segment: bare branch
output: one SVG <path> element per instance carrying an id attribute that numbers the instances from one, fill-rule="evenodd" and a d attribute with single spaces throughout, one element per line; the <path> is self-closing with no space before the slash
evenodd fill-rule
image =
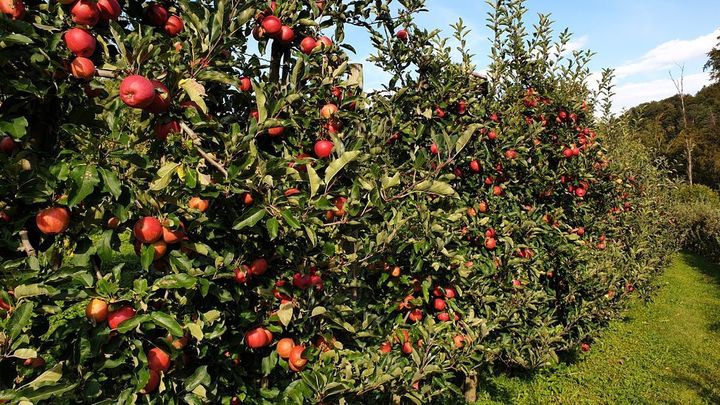
<path id="1" fill-rule="evenodd" d="M 191 129 L 183 122 L 180 122 L 180 127 L 186 134 L 192 138 L 195 148 L 200 155 L 210 164 L 223 174 L 226 179 L 228 177 L 228 173 L 222 164 L 218 162 L 210 155 L 201 148 L 200 144 L 200 140 L 196 133 Z"/>
<path id="2" fill-rule="evenodd" d="M 21 230 L 19 234 L 20 234 L 21 239 L 24 251 L 26 252 L 27 256 L 35 256 L 36 252 L 29 240 L 27 230 Z"/>

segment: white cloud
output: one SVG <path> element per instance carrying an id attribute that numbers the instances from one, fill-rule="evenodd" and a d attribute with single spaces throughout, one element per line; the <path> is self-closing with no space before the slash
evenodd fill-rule
<path id="1" fill-rule="evenodd" d="M 667 79 L 662 79 L 643 82 L 631 83 L 620 85 L 614 88 L 615 96 L 613 99 L 613 109 L 616 113 L 645 102 L 664 99 L 672 96 L 677 93 L 676 89 L 668 74 Z M 684 92 L 687 94 L 694 94 L 710 82 L 709 74 L 704 72 L 684 76 Z"/>
<path id="2" fill-rule="evenodd" d="M 587 44 L 589 40 L 587 34 L 570 41 L 566 46 L 566 48 L 562 55 L 572 55 L 573 51 L 578 51 L 584 49 Z"/>
<path id="3" fill-rule="evenodd" d="M 720 36 L 720 27 L 711 33 L 689 40 L 681 40 L 677 39 L 662 43 L 639 58 L 617 67 L 616 66 L 615 73 L 617 78 L 622 78 L 642 73 L 653 72 L 660 70 L 665 70 L 685 61 L 704 56 L 716 45 L 718 36 Z"/>

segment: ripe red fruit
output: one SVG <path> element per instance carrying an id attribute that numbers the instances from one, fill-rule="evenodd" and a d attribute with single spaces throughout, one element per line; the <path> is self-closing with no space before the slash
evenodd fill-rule
<path id="1" fill-rule="evenodd" d="M 465 337 L 461 335 L 457 335 L 453 337 L 453 341 L 454 343 L 456 348 L 461 348 L 464 346 L 465 338 Z"/>
<path id="2" fill-rule="evenodd" d="M 71 9 L 72 19 L 76 24 L 83 25 L 93 26 L 97 24 L 100 18 L 100 10 L 94 1 L 90 0 L 78 0 Z"/>
<path id="3" fill-rule="evenodd" d="M 439 152 L 438 146 L 434 143 L 430 145 L 430 152 L 435 155 L 437 155 Z"/>
<path id="4" fill-rule="evenodd" d="M 208 208 L 209 206 L 209 202 L 208 200 L 204 200 L 198 197 L 193 197 L 189 200 L 188 204 L 188 208 L 195 209 L 201 212 L 205 212 Z"/>
<path id="5" fill-rule="evenodd" d="M 99 323 L 105 321 L 108 315 L 108 306 L 106 302 L 101 299 L 92 298 L 86 307 L 85 313 L 87 318 L 95 323 Z"/>
<path id="6" fill-rule="evenodd" d="M 303 53 L 308 55 L 312 53 L 312 52 L 318 44 L 317 43 L 317 42 L 314 38 L 310 37 L 306 37 L 301 41 L 300 45 L 300 49 Z"/>
<path id="7" fill-rule="evenodd" d="M 119 4 L 116 0 L 98 0 L 97 5 L 100 11 L 102 21 L 117 20 L 121 14 L 122 10 Z"/>
<path id="8" fill-rule="evenodd" d="M 318 45 L 320 45 L 324 48 L 322 49 L 328 49 L 332 47 L 333 46 L 333 42 L 329 37 L 325 36 L 322 36 L 318 41 Z"/>
<path id="9" fill-rule="evenodd" d="M 581 346 L 581 350 L 584 352 L 589 352 L 590 350 L 590 345 L 586 343 L 582 343 Z"/>
<path id="10" fill-rule="evenodd" d="M 483 201 L 479 203 L 479 211 L 482 213 L 486 213 L 488 210 L 488 204 L 485 202 Z"/>
<path id="11" fill-rule="evenodd" d="M 180 225 L 177 229 L 173 230 L 165 226 L 163 228 L 163 233 L 162 240 L 167 244 L 174 244 L 178 243 L 185 238 L 185 230 L 184 226 L 181 222 Z"/>
<path id="12" fill-rule="evenodd" d="M 408 319 L 412 322 L 417 322 L 423 319 L 423 312 L 419 309 L 415 309 L 410 312 Z"/>
<path id="13" fill-rule="evenodd" d="M 481 171 L 481 167 L 480 163 L 476 160 L 472 160 L 469 165 L 470 169 L 473 173 L 480 173 Z"/>
<path id="14" fill-rule="evenodd" d="M 0 141 L 0 151 L 6 154 L 8 154 L 12 153 L 15 148 L 16 144 L 13 138 L 9 136 L 5 135 Z"/>
<path id="15" fill-rule="evenodd" d="M 184 27 L 184 22 L 181 17 L 175 15 L 171 15 L 165 23 L 164 28 L 163 28 L 165 32 L 168 36 L 173 37 L 177 36 L 179 33 L 183 31 Z"/>
<path id="16" fill-rule="evenodd" d="M 292 350 L 295 346 L 293 339 L 289 338 L 283 338 L 278 341 L 276 348 L 276 350 L 279 356 L 284 359 L 288 359 L 290 356 Z"/>
<path id="17" fill-rule="evenodd" d="M 267 132 L 270 137 L 276 137 L 281 135 L 284 133 L 285 127 L 281 127 L 276 127 L 268 128 Z"/>
<path id="18" fill-rule="evenodd" d="M 36 215 L 36 224 L 38 228 L 43 234 L 50 235 L 58 234 L 64 231 L 68 228 L 70 220 L 70 214 L 66 207 L 53 207 L 52 208 L 48 208 L 41 211 Z"/>
<path id="19" fill-rule="evenodd" d="M 146 17 L 149 23 L 154 26 L 159 27 L 163 27 L 167 21 L 169 17 L 167 10 L 162 6 L 158 4 L 152 4 L 146 8 Z"/>
<path id="20" fill-rule="evenodd" d="M 77 56 L 89 57 L 94 53 L 96 46 L 96 38 L 86 30 L 81 28 L 73 28 L 65 32 L 64 39 L 67 48 Z"/>
<path id="21" fill-rule="evenodd" d="M 489 250 L 493 250 L 496 248 L 497 244 L 497 243 L 496 239 L 492 237 L 489 237 L 485 239 L 485 241 L 484 246 Z"/>
<path id="22" fill-rule="evenodd" d="M 386 341 L 380 344 L 380 352 L 385 353 L 390 353 L 392 348 L 392 346 L 390 342 Z"/>
<path id="23" fill-rule="evenodd" d="M 268 264 L 266 260 L 267 259 L 261 258 L 258 259 L 254 260 L 250 267 L 250 274 L 255 276 L 259 276 L 264 274 L 268 268 Z"/>
<path id="24" fill-rule="evenodd" d="M 339 133 L 342 128 L 342 124 L 338 121 L 332 119 L 327 122 L 326 128 L 329 134 L 335 134 Z"/>
<path id="25" fill-rule="evenodd" d="M 240 90 L 244 92 L 247 92 L 252 90 L 252 83 L 250 78 L 248 77 L 241 77 L 239 82 L 240 84 Z"/>
<path id="26" fill-rule="evenodd" d="M 170 356 L 165 352 L 161 349 L 156 347 L 150 350 L 147 354 L 148 367 L 150 370 L 161 371 L 165 372 L 169 369 L 170 365 Z"/>
<path id="27" fill-rule="evenodd" d="M 448 313 L 446 312 L 442 312 L 437 315 L 438 320 L 444 322 L 448 322 L 450 319 L 450 317 Z"/>
<path id="28" fill-rule="evenodd" d="M 14 20 L 22 18 L 25 12 L 25 8 L 24 4 L 22 0 L 0 0 L 0 12 L 8 15 Z"/>
<path id="29" fill-rule="evenodd" d="M 446 112 L 441 108 L 438 106 L 439 107 L 435 107 L 434 113 L 436 114 L 434 115 L 441 119 L 445 117 L 446 116 Z"/>
<path id="30" fill-rule="evenodd" d="M 401 29 L 396 32 L 396 37 L 402 41 L 406 41 L 408 38 L 408 33 L 405 29 Z"/>
<path id="31" fill-rule="evenodd" d="M 493 141 L 497 139 L 497 133 L 494 131 L 490 131 L 488 134 L 488 139 L 491 141 Z"/>
<path id="32" fill-rule="evenodd" d="M 463 115 L 466 113 L 467 107 L 467 102 L 464 100 L 459 100 L 456 107 L 456 112 L 461 115 Z"/>
<path id="33" fill-rule="evenodd" d="M 577 197 L 581 198 L 585 196 L 587 192 L 587 191 L 585 188 L 577 187 L 574 192 Z"/>
<path id="34" fill-rule="evenodd" d="M 234 278 L 237 283 L 241 284 L 245 284 L 247 281 L 247 275 L 245 271 L 239 268 L 238 268 L 234 270 Z"/>
<path id="35" fill-rule="evenodd" d="M 278 17 L 272 16 L 267 16 L 262 21 L 261 25 L 267 35 L 272 36 L 276 35 L 280 33 L 282 28 L 282 23 Z"/>
<path id="36" fill-rule="evenodd" d="M 259 120 L 259 112 L 256 110 L 254 109 L 250 111 L 249 115 L 250 117 L 256 119 L 254 120 Z"/>
<path id="37" fill-rule="evenodd" d="M 564 148 L 562 152 L 563 156 L 568 159 L 572 158 L 574 156 L 573 152 L 571 148 Z"/>
<path id="38" fill-rule="evenodd" d="M 267 330 L 261 327 L 259 327 L 248 331 L 245 335 L 245 342 L 247 346 L 253 349 L 256 349 L 264 347 L 268 345 L 272 342 L 272 334 Z"/>
<path id="39" fill-rule="evenodd" d="M 133 228 L 133 234 L 136 240 L 142 243 L 150 244 L 155 242 L 161 238 L 163 234 L 163 229 L 159 219 L 152 217 L 144 217 L 137 221 Z"/>
<path id="40" fill-rule="evenodd" d="M 161 114 L 167 112 L 170 107 L 171 103 L 171 99 L 169 91 L 167 87 L 161 82 L 157 80 L 150 80 L 154 88 L 154 97 L 151 103 L 146 107 L 144 109 L 149 112 L 155 114 Z"/>
<path id="41" fill-rule="evenodd" d="M 301 371 L 306 365 L 308 361 L 307 359 L 303 357 L 305 349 L 305 346 L 299 345 L 295 345 L 291 351 L 288 360 L 289 365 L 291 370 L 297 372 Z"/>
<path id="42" fill-rule="evenodd" d="M 486 229 L 485 236 L 489 238 L 493 238 L 496 237 L 497 233 L 496 232 L 493 228 Z"/>
<path id="43" fill-rule="evenodd" d="M 94 63 L 90 59 L 83 57 L 76 57 L 70 64 L 70 69 L 71 73 L 75 78 L 84 80 L 88 80 L 95 76 L 96 70 Z"/>
<path id="44" fill-rule="evenodd" d="M 504 152 L 505 156 L 508 160 L 512 160 L 518 157 L 518 152 L 513 149 L 511 149 Z"/>
<path id="45" fill-rule="evenodd" d="M 135 315 L 135 311 L 132 307 L 128 306 L 124 306 L 117 310 L 109 313 L 107 317 L 108 326 L 112 329 L 115 329 L 123 322 L 134 317 Z"/>
<path id="46" fill-rule="evenodd" d="M 279 37 L 280 41 L 287 44 L 291 42 L 295 39 L 295 35 L 294 31 L 291 27 L 284 25 L 283 25 L 280 32 Z"/>
<path id="47" fill-rule="evenodd" d="M 319 158 L 326 158 L 330 156 L 332 152 L 334 145 L 331 141 L 325 140 L 320 140 L 315 143 L 314 148 L 315 155 Z"/>
<path id="48" fill-rule="evenodd" d="M 157 139 L 165 141 L 170 133 L 180 133 L 181 129 L 179 123 L 174 120 L 164 123 L 159 122 L 155 124 L 154 129 L 154 133 Z"/>
<path id="49" fill-rule="evenodd" d="M 401 349 L 404 354 L 408 354 L 408 355 L 412 353 L 413 349 L 411 342 L 407 341 L 405 342 L 404 342 Z"/>
<path id="50" fill-rule="evenodd" d="M 496 196 L 502 196 L 504 193 L 504 189 L 503 191 L 502 187 L 496 185 L 496 186 L 493 187 L 493 194 Z"/>
<path id="51" fill-rule="evenodd" d="M 139 75 L 132 75 L 123 79 L 119 88 L 119 94 L 122 101 L 127 105 L 134 108 L 144 108 L 149 106 L 154 101 L 155 95 L 155 88 L 152 82 L 148 79 Z"/>
<path id="52" fill-rule="evenodd" d="M 328 119 L 330 118 L 337 113 L 338 109 L 338 108 L 335 104 L 329 103 L 328 103 L 321 108 L 320 112 L 320 116 L 324 119 Z"/>
<path id="53" fill-rule="evenodd" d="M 158 388 L 160 381 L 160 375 L 158 371 L 153 370 L 149 370 L 149 376 L 148 381 L 144 388 L 139 392 L 142 394 L 149 394 L 153 392 Z"/>
<path id="54" fill-rule="evenodd" d="M 448 288 L 445 288 L 444 293 L 445 291 L 445 295 L 448 299 L 452 299 L 455 298 L 457 293 L 456 292 L 454 288 Z"/>
<path id="55" fill-rule="evenodd" d="M 433 306 L 435 310 L 440 311 L 444 311 L 446 307 L 446 301 L 440 298 L 436 298 L 433 303 Z"/>

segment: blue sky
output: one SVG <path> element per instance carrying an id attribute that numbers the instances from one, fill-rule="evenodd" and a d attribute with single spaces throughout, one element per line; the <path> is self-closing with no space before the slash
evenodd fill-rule
<path id="1" fill-rule="evenodd" d="M 718 41 L 720 34 L 720 0 L 688 0 L 684 1 L 656 0 L 586 0 L 581 2 L 566 0 L 527 0 L 527 22 L 535 23 L 539 12 L 551 13 L 556 33 L 567 27 L 574 33 L 573 47 L 593 50 L 596 54 L 589 68 L 596 73 L 605 67 L 615 68 L 617 72 L 615 106 L 616 111 L 647 101 L 665 98 L 674 94 L 675 90 L 668 74 L 669 69 L 679 76 L 679 65 L 685 65 L 685 93 L 693 93 L 709 83 L 708 75 L 701 70 L 707 59 L 706 54 Z M 490 31 L 485 27 L 489 7 L 483 0 L 427 0 L 428 13 L 421 14 L 418 18 L 419 25 L 429 28 L 443 28 L 446 36 L 452 35 L 449 26 L 460 18 L 474 31 L 469 40 L 480 71 L 487 63 Z M 366 87 L 376 87 L 386 79 L 379 71 L 366 64 L 365 75 Z M 351 30 L 346 40 L 354 45 L 367 44 L 367 40 L 359 32 Z M 355 60 L 362 60 L 372 50 L 360 45 Z"/>

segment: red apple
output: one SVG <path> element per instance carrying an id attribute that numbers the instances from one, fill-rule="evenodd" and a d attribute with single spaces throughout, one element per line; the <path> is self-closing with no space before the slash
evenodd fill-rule
<path id="1" fill-rule="evenodd" d="M 315 143 L 314 148 L 315 155 L 319 158 L 326 158 L 330 156 L 332 152 L 334 145 L 331 141 L 325 140 L 320 140 Z"/>
<path id="2" fill-rule="evenodd" d="M 149 378 L 147 383 L 144 388 L 139 392 L 142 394 L 149 394 L 153 392 L 158 388 L 160 381 L 160 372 L 153 370 L 149 370 Z"/>
<path id="3" fill-rule="evenodd" d="M 164 25 L 164 30 L 167 35 L 171 37 L 174 37 L 184 30 L 184 22 L 181 17 L 175 15 L 171 15 L 167 20 Z"/>
<path id="4" fill-rule="evenodd" d="M 430 145 L 430 152 L 435 155 L 436 155 L 440 152 L 439 151 L 437 144 L 434 143 Z"/>
<path id="5" fill-rule="evenodd" d="M 170 356 L 166 352 L 159 348 L 155 347 L 156 348 L 151 349 L 147 354 L 148 367 L 150 370 L 166 372 L 170 366 Z"/>
<path id="6" fill-rule="evenodd" d="M 282 23 L 279 18 L 271 15 L 264 18 L 262 21 L 261 25 L 267 35 L 274 36 L 280 33 L 282 29 Z"/>
<path id="7" fill-rule="evenodd" d="M 489 237 L 485 239 L 485 241 L 484 246 L 489 250 L 494 250 L 496 247 L 497 246 L 497 242 L 495 238 Z"/>
<path id="8" fill-rule="evenodd" d="M 96 70 L 94 63 L 90 59 L 83 57 L 76 57 L 70 64 L 70 69 L 71 73 L 74 77 L 79 79 L 88 80 L 95 76 Z"/>
<path id="9" fill-rule="evenodd" d="M 144 217 L 137 221 L 133 228 L 133 234 L 136 240 L 142 243 L 150 244 L 155 242 L 161 238 L 163 234 L 163 229 L 159 219 L 152 217 Z"/>
<path id="10" fill-rule="evenodd" d="M 96 46 L 96 38 L 86 30 L 81 28 L 73 28 L 65 32 L 64 39 L 67 48 L 77 56 L 89 57 L 94 53 Z"/>
<path id="11" fill-rule="evenodd" d="M 448 313 L 446 312 L 442 312 L 438 314 L 437 315 L 438 320 L 444 322 L 448 322 L 450 319 L 450 317 Z"/>
<path id="12" fill-rule="evenodd" d="M 155 124 L 154 129 L 154 133 L 157 139 L 165 141 L 170 133 L 180 133 L 181 129 L 179 124 L 176 120 L 172 120 L 166 123 L 161 123 L 159 122 Z"/>
<path id="13" fill-rule="evenodd" d="M 158 4 L 152 4 L 146 8 L 146 17 L 149 23 L 154 26 L 159 27 L 164 27 L 165 24 L 169 17 L 167 10 L 162 6 Z"/>
<path id="14" fill-rule="evenodd" d="M 132 307 L 128 306 L 124 306 L 117 310 L 109 313 L 107 317 L 108 326 L 112 329 L 115 329 L 123 322 L 134 317 L 135 315 L 135 311 Z"/>
<path id="15" fill-rule="evenodd" d="M 408 38 L 408 33 L 405 29 L 401 29 L 396 32 L 396 37 L 402 41 L 406 41 Z"/>
<path id="16" fill-rule="evenodd" d="M 150 80 L 154 88 L 154 97 L 151 103 L 146 107 L 144 109 L 149 112 L 155 114 L 161 114 L 167 112 L 170 107 L 171 103 L 171 99 L 169 91 L 167 87 L 161 82 L 157 80 Z"/>
<path id="17" fill-rule="evenodd" d="M 256 349 L 264 347 L 268 345 L 272 342 L 272 334 L 268 330 L 260 327 L 248 331 L 245 335 L 245 342 L 247 346 L 253 349 Z"/>
<path id="18" fill-rule="evenodd" d="M 252 83 L 250 78 L 248 77 L 241 77 L 239 81 L 240 86 L 240 90 L 244 92 L 247 92 L 252 90 Z"/>
<path id="19" fill-rule="evenodd" d="M 268 128 L 267 132 L 270 137 L 276 137 L 281 136 L 284 132 L 285 128 L 281 126 L 279 127 L 274 127 Z"/>
<path id="20" fill-rule="evenodd" d="M 303 39 L 300 44 L 300 50 L 305 54 L 306 54 L 310 55 L 317 45 L 317 41 L 313 38 L 308 36 Z"/>
<path id="21" fill-rule="evenodd" d="M 97 24 L 100 18 L 100 10 L 94 1 L 90 0 L 78 0 L 71 9 L 72 19 L 76 24 L 83 25 L 93 26 Z"/>
<path id="22" fill-rule="evenodd" d="M 467 103 L 465 100 L 462 100 L 458 101 L 456 108 L 457 113 L 461 115 L 465 114 L 466 112 L 467 107 Z"/>
<path id="23" fill-rule="evenodd" d="M 41 211 L 36 215 L 36 224 L 38 228 L 43 234 L 50 235 L 58 234 L 63 232 L 68 228 L 70 221 L 70 214 L 67 208 L 61 207 L 51 207 L 53 208 L 48 208 Z"/>
<path id="24" fill-rule="evenodd" d="M 435 310 L 440 311 L 444 311 L 446 307 L 446 301 L 440 298 L 436 298 L 433 303 L 433 306 Z"/>
<path id="25" fill-rule="evenodd" d="M 25 8 L 24 4 L 22 0 L 0 0 L 0 12 L 8 15 L 14 20 L 22 18 L 25 12 Z"/>
<path id="26" fill-rule="evenodd" d="M 204 200 L 198 197 L 193 197 L 189 200 L 188 204 L 188 208 L 195 209 L 201 212 L 205 212 L 208 208 L 209 206 L 209 202 L 208 200 Z"/>
<path id="27" fill-rule="evenodd" d="M 330 118 L 337 113 L 338 109 L 338 108 L 335 104 L 329 103 L 328 103 L 321 108 L 320 112 L 320 116 L 324 119 L 328 119 Z"/>
<path id="28" fill-rule="evenodd" d="M 152 104 L 155 98 L 155 88 L 152 81 L 140 75 L 131 75 L 125 78 L 124 78 L 119 87 L 119 94 L 122 101 L 127 105 L 134 108 L 144 108 Z"/>
<path id="29" fill-rule="evenodd" d="M 11 154 L 15 148 L 16 144 L 13 138 L 9 136 L 5 135 L 0 141 L 0 151 L 6 154 Z"/>
<path id="30" fill-rule="evenodd" d="M 102 21 L 117 20 L 121 14 L 122 10 L 117 0 L 98 0 L 97 5 L 100 11 Z"/>
<path id="31" fill-rule="evenodd" d="M 283 25 L 280 32 L 279 37 L 280 41 L 284 43 L 290 43 L 295 39 L 295 35 L 294 31 L 291 27 L 284 25 Z"/>
<path id="32" fill-rule="evenodd" d="M 333 42 L 329 37 L 325 36 L 322 36 L 318 41 L 318 45 L 321 45 L 325 50 L 329 49 L 333 46 Z"/>
<path id="33" fill-rule="evenodd" d="M 480 173 L 481 171 L 481 167 L 480 163 L 476 160 L 472 160 L 469 165 L 470 169 L 473 173 Z"/>
<path id="34" fill-rule="evenodd" d="M 250 267 L 250 269 L 249 273 L 254 276 L 258 276 L 262 275 L 267 271 L 268 265 L 267 261 L 263 258 L 260 258 L 253 261 Z"/>

